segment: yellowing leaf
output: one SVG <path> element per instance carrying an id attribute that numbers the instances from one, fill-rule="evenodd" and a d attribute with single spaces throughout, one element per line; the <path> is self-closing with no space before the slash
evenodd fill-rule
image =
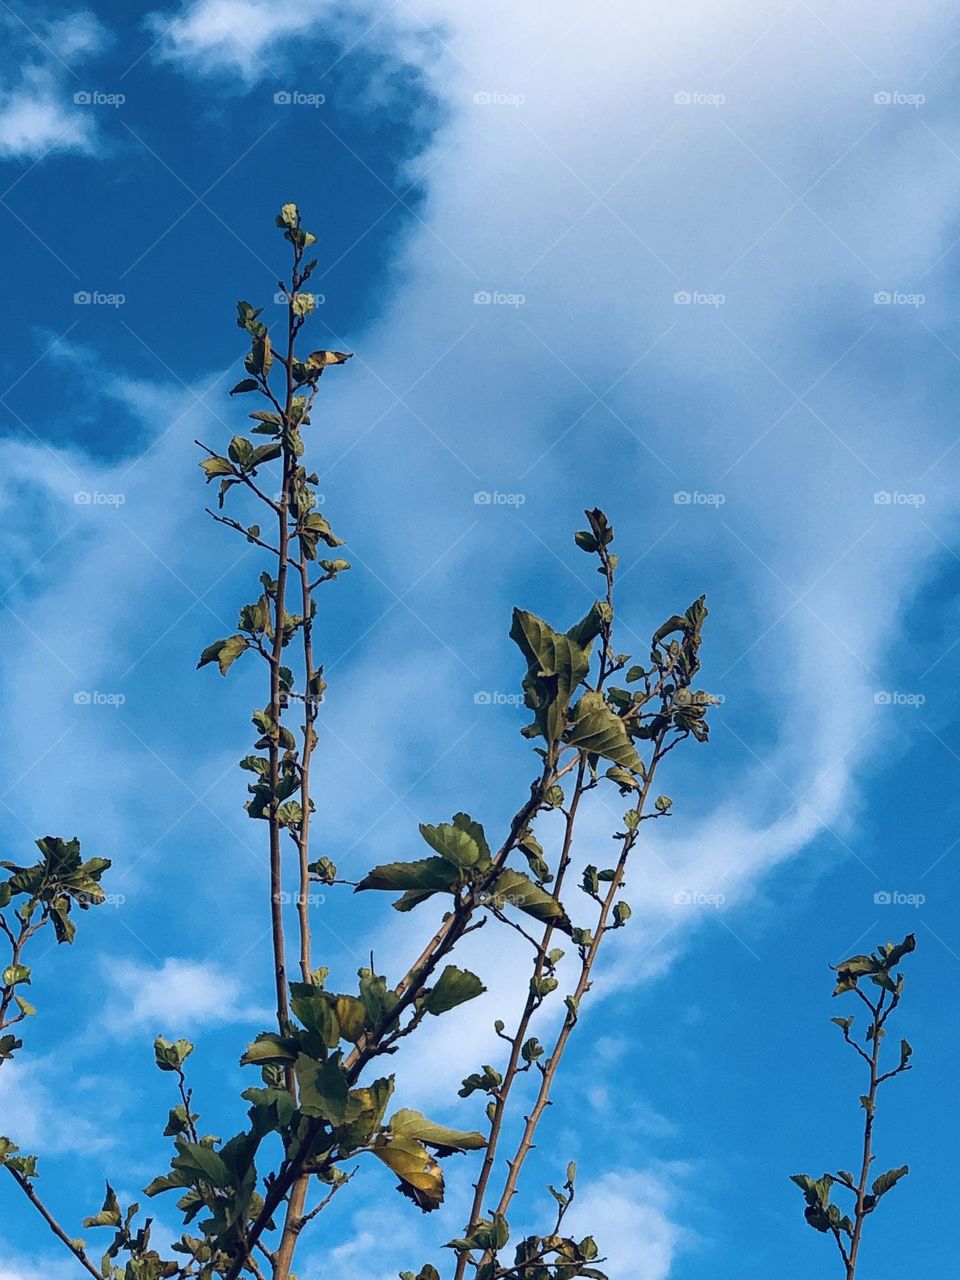
<path id="1" fill-rule="evenodd" d="M 430 1212 L 440 1207 L 443 1201 L 444 1181 L 440 1166 L 421 1143 L 411 1138 L 396 1137 L 381 1133 L 373 1143 L 373 1153 L 400 1178 L 400 1190 L 411 1198 L 425 1212 Z"/>

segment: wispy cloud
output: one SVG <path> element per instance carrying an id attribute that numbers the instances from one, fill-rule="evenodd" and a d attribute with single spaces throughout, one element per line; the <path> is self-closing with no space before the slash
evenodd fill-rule
<path id="1" fill-rule="evenodd" d="M 8 43 L 3 58 L 5 84 L 0 94 L 0 158 L 35 159 L 60 151 L 96 152 L 98 145 L 94 116 L 74 96 L 84 91 L 76 70 L 109 44 L 109 34 L 92 12 L 81 11 L 61 19 L 47 20 L 35 13 L 24 19 L 7 7 L 0 19 Z"/>
<path id="2" fill-rule="evenodd" d="M 103 1017 L 104 1025 L 115 1034 L 140 1036 L 145 1033 L 165 1034 L 172 1039 L 205 1028 L 235 1023 L 267 1021 L 270 1013 L 250 1003 L 240 978 L 216 964 L 169 957 L 156 966 L 130 961 L 112 961 L 104 967 L 109 993 Z"/>

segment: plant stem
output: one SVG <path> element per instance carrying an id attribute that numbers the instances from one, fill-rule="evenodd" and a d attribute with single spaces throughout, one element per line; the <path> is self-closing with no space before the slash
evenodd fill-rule
<path id="1" fill-rule="evenodd" d="M 102 1275 L 85 1253 L 67 1234 L 37 1196 L 29 1180 L 7 1163 L 6 1168 L 57 1238 L 63 1243 L 78 1261 L 96 1280 L 102 1280 Z"/>

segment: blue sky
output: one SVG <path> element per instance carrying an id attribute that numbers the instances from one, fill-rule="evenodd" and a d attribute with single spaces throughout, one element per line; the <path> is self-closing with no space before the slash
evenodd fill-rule
<path id="1" fill-rule="evenodd" d="M 936 1274 L 948 1259 L 932 1208 L 952 1172 L 953 1137 L 939 1102 L 960 1048 L 948 995 L 957 980 L 958 548 L 960 322 L 953 302 L 960 241 L 959 20 L 945 3 L 866 5 L 686 2 L 647 12 L 627 3 L 303 2 L 287 12 L 257 0 L 158 1 L 157 8 L 106 3 L 82 12 L 0 6 L 6 49 L 0 93 L 0 208 L 10 315 L 0 359 L 3 698 L 9 763 L 0 808 L 7 857 L 27 856 L 33 836 L 56 830 L 113 859 L 113 906 L 85 917 L 76 948 L 38 960 L 29 1051 L 0 1074 L 0 1128 L 42 1154 L 46 1190 L 66 1220 L 98 1208 L 103 1176 L 131 1194 L 165 1165 L 166 1087 L 151 1065 L 154 1033 L 197 1040 L 195 1087 L 211 1130 L 233 1133 L 243 1075 L 233 1064 L 270 1003 L 260 844 L 241 808 L 252 671 L 226 681 L 193 667 L 203 646 L 226 632 L 261 568 L 256 554 L 207 521 L 192 440 L 223 441 L 243 420 L 226 396 L 241 355 L 232 304 L 246 296 L 271 309 L 282 244 L 271 224 L 281 202 L 296 198 L 320 242 L 316 342 L 358 352 L 325 390 L 316 460 L 327 511 L 354 561 L 319 626 L 330 682 L 321 739 L 318 842 L 349 873 L 417 850 L 416 824 L 465 808 L 495 830 L 523 795 L 532 766 L 515 705 L 475 703 L 477 692 L 515 693 L 521 672 L 506 630 L 514 603 L 560 621 L 584 613 L 595 587 L 570 539 L 585 506 L 604 505 L 619 531 L 623 638 L 636 652 L 663 617 L 708 592 L 704 684 L 722 696 L 710 746 L 670 757 L 675 819 L 657 827 L 629 889 L 635 919 L 619 938 L 530 1171 L 523 1215 L 536 1222 L 539 1187 L 577 1157 L 588 1219 L 622 1280 L 828 1275 L 828 1248 L 805 1224 L 789 1174 L 849 1164 L 855 1150 L 860 1080 L 833 1027 L 828 962 L 915 929 L 901 1028 L 916 1046 L 916 1071 L 892 1087 L 881 1119 L 879 1160 L 914 1169 L 872 1222 L 864 1263 L 872 1280 L 915 1272 Z M 457 1082 L 483 1060 L 512 962 L 477 947 L 472 957 L 492 991 L 453 1033 L 434 1037 L 435 1079 L 397 1065 L 407 1096 L 442 1119 L 465 1120 Z M 336 896 L 317 910 L 324 961 L 347 980 L 370 948 L 399 967 L 411 919 Z M 373 1172 L 332 1210 L 302 1279 L 370 1277 L 368 1210 L 386 1183 Z M 469 1169 L 453 1177 L 451 1216 L 437 1224 L 391 1203 L 376 1280 L 423 1261 L 459 1220 Z M 33 1258 L 37 1227 L 1 1187 L 0 1280 L 72 1275 L 55 1253 Z M 603 810 L 586 815 L 583 860 L 608 828 Z M 924 896 L 920 907 L 874 901 L 878 893 Z M 685 906 L 676 896 L 723 897 L 722 905 Z M 76 705 L 81 690 L 111 699 Z"/>

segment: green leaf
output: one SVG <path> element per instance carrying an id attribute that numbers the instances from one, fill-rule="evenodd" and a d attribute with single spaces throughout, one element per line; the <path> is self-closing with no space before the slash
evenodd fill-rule
<path id="1" fill-rule="evenodd" d="M 423 1006 L 428 1014 L 439 1015 L 481 995 L 486 989 L 479 978 L 473 973 L 460 969 L 453 965 L 447 965 L 436 984 L 429 992 Z"/>
<path id="2" fill-rule="evenodd" d="M 304 362 L 307 369 L 311 374 L 323 371 L 327 366 L 343 364 L 352 358 L 352 353 L 329 350 L 317 350 L 309 354 Z"/>
<path id="3" fill-rule="evenodd" d="M 356 886 L 355 892 L 374 889 L 383 890 L 412 890 L 429 894 L 440 891 L 452 891 L 461 880 L 458 871 L 446 858 L 432 857 L 422 860 L 384 864 L 373 868 Z"/>
<path id="4" fill-rule="evenodd" d="M 638 772 L 642 771 L 642 762 L 621 719 L 607 705 L 602 693 L 590 690 L 581 697 L 575 709 L 575 718 L 566 737 L 568 743 L 591 755 L 597 755 L 610 760 L 615 764 Z"/>
<path id="5" fill-rule="evenodd" d="M 484 854 L 485 841 L 481 828 L 464 815 L 456 815 L 464 821 L 458 823 L 456 817 L 453 823 L 435 826 L 420 824 L 419 829 L 425 841 L 448 862 L 461 869 L 468 869 L 488 860 L 488 855 Z"/>
<path id="6" fill-rule="evenodd" d="M 612 766 L 606 770 L 606 777 L 616 783 L 621 795 L 625 795 L 632 791 L 640 791 L 640 784 L 637 778 L 625 769 L 618 766 Z"/>
<path id="7" fill-rule="evenodd" d="M 249 642 L 243 635 L 234 635 L 226 639 L 217 641 L 205 648 L 197 665 L 198 669 L 212 662 L 217 661 L 221 675 L 225 676 L 231 665 L 249 646 Z"/>
<path id="8" fill-rule="evenodd" d="M 509 904 L 544 923 L 551 923 L 568 933 L 572 928 L 562 906 L 552 895 L 538 885 L 524 873 L 508 868 L 498 876 L 489 895 L 499 909 Z"/>
<path id="9" fill-rule="evenodd" d="M 182 1068 L 183 1064 L 193 1051 L 194 1047 L 192 1043 L 185 1039 L 180 1039 L 172 1043 L 161 1036 L 157 1036 L 154 1043 L 155 1064 L 161 1071 L 170 1072 L 179 1072 Z"/>
<path id="10" fill-rule="evenodd" d="M 535 714 L 534 724 L 528 731 L 544 737 L 551 744 L 558 740 L 566 727 L 567 712 L 574 692 L 589 672 L 589 655 L 567 635 L 558 634 L 545 621 L 530 613 L 515 609 L 510 634 L 528 662 L 528 670 L 523 682 L 526 704 Z"/>
<path id="11" fill-rule="evenodd" d="M 893 945 L 888 945 L 885 956 L 886 966 L 889 968 L 896 966 L 905 955 L 914 951 L 916 947 L 916 938 L 914 934 L 908 934 L 901 944 Z"/>
<path id="12" fill-rule="evenodd" d="M 612 620 L 613 614 L 612 608 L 606 601 L 594 603 L 586 616 L 573 627 L 568 630 L 567 637 L 585 651 L 592 642 Z"/>
<path id="13" fill-rule="evenodd" d="M 904 1177 L 909 1173 L 909 1166 L 905 1165 L 880 1175 L 872 1184 L 872 1192 L 878 1199 L 891 1189 Z"/>
<path id="14" fill-rule="evenodd" d="M 401 1109 L 394 1114 L 389 1122 L 388 1129 L 394 1137 L 405 1139 L 414 1139 L 425 1144 L 445 1150 L 456 1151 L 476 1150 L 484 1148 L 487 1144 L 483 1135 L 475 1131 L 467 1132 L 455 1130 L 434 1123 L 415 1110 Z"/>
<path id="15" fill-rule="evenodd" d="M 20 983 L 30 984 L 31 980 L 31 969 L 21 964 L 13 964 L 6 967 L 0 975 L 0 984 L 4 987 L 9 988 Z"/>
<path id="16" fill-rule="evenodd" d="M 347 1081 L 339 1060 L 339 1055 L 335 1055 L 323 1062 L 319 1062 L 301 1053 L 295 1062 L 295 1070 L 300 1089 L 300 1109 L 303 1114 L 324 1119 L 335 1125 L 342 1124 L 346 1120 L 348 1099 Z"/>
<path id="17" fill-rule="evenodd" d="M 375 1140 L 372 1148 L 373 1154 L 391 1169 L 400 1179 L 400 1190 L 411 1198 L 425 1212 L 430 1212 L 438 1208 L 443 1203 L 444 1186 L 443 1174 L 438 1163 L 421 1143 L 409 1138 L 380 1134 Z"/>
<path id="18" fill-rule="evenodd" d="M 15 1035 L 9 1033 L 0 1036 L 0 1063 L 11 1060 L 15 1051 L 22 1048 L 22 1040 L 18 1039 Z"/>
<path id="19" fill-rule="evenodd" d="M 232 396 L 238 394 L 246 393 L 256 391 L 259 385 L 256 380 L 248 378 L 242 380 L 235 385 L 228 394 Z"/>
<path id="20" fill-rule="evenodd" d="M 180 1154 L 171 1161 L 173 1167 L 189 1177 L 193 1181 L 202 1181 L 218 1188 L 225 1188 L 231 1184 L 232 1178 L 229 1168 L 219 1154 L 210 1147 L 199 1143 L 189 1143 L 182 1140 L 177 1143 Z"/>
<path id="21" fill-rule="evenodd" d="M 228 459 L 218 456 L 211 456 L 201 460 L 198 465 L 204 470 L 207 481 L 223 475 L 233 476 L 235 469 Z"/>
<path id="22" fill-rule="evenodd" d="M 340 1029 L 333 1005 L 332 996 L 310 983 L 290 983 L 291 1007 L 294 1014 L 307 1030 L 318 1034 L 327 1048 L 335 1048 L 340 1041 Z"/>
<path id="23" fill-rule="evenodd" d="M 112 1187 L 107 1182 L 106 1187 L 106 1195 L 102 1209 L 99 1213 L 91 1217 L 84 1218 L 82 1224 L 86 1228 L 103 1226 L 120 1227 L 122 1218 L 119 1203 Z"/>
<path id="24" fill-rule="evenodd" d="M 524 1061 L 530 1063 L 538 1060 L 544 1054 L 545 1050 L 537 1037 L 531 1037 L 524 1042 L 521 1048 L 521 1055 Z"/>
<path id="25" fill-rule="evenodd" d="M 263 1032 L 247 1048 L 240 1060 L 240 1065 L 256 1065 L 277 1064 L 288 1065 L 296 1060 L 299 1049 L 298 1037 L 283 1037 L 273 1032 Z"/>

